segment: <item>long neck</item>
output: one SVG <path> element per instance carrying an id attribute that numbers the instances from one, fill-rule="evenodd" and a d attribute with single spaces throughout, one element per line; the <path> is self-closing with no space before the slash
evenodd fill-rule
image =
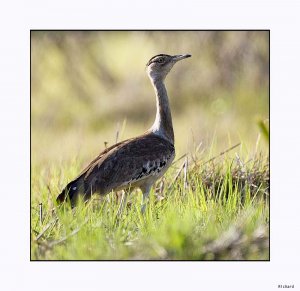
<path id="1" fill-rule="evenodd" d="M 163 80 L 159 79 L 152 79 L 151 77 L 151 81 L 155 91 L 156 97 L 156 117 L 154 122 L 150 130 L 155 133 L 165 138 L 173 144 L 174 144 L 174 135 L 172 121 L 171 113 L 169 103 L 168 97 L 165 85 L 164 86 Z"/>

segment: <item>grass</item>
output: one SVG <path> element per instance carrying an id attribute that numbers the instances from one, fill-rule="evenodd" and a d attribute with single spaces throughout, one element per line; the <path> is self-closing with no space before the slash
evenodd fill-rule
<path id="1" fill-rule="evenodd" d="M 141 193 L 137 190 L 131 191 L 122 215 L 117 215 L 121 196 L 112 193 L 104 197 L 95 196 L 88 204 L 80 203 L 73 211 L 67 204 L 57 207 L 54 202 L 56 195 L 63 186 L 79 172 L 82 163 L 75 160 L 68 165 L 48 167 L 37 166 L 32 168 L 31 219 L 31 260 L 38 260 L 269 260 L 269 173 L 268 160 L 259 155 L 243 160 L 237 153 L 237 148 L 205 162 L 202 153 L 177 160 L 166 174 L 156 185 L 151 194 L 149 204 L 144 215 L 140 213 Z"/>
<path id="2" fill-rule="evenodd" d="M 269 202 L 269 173 L 268 168 L 269 142 L 269 32 L 242 32 L 197 31 L 192 32 L 47 32 L 31 32 L 31 260 L 75 260 L 132 259 L 253 260 L 269 260 Z M 97 196 L 88 204 L 82 204 L 72 211 L 68 206 L 56 207 L 54 202 L 57 195 L 104 146 L 139 135 L 151 126 L 155 113 L 155 101 L 151 85 L 144 71 L 145 64 L 150 57 L 160 52 L 173 53 L 191 53 L 193 58 L 175 67 L 166 81 L 172 112 L 177 158 L 187 152 L 194 154 L 188 156 L 188 167 L 183 158 L 174 164 L 152 192 L 150 202 L 144 217 L 140 213 L 141 195 L 140 191 L 131 191 L 123 216 L 117 217 L 120 200 L 116 193 L 112 193 L 103 198 Z M 223 151 L 239 141 L 243 144 L 219 156 Z M 43 210 L 40 215 L 40 202 Z"/>

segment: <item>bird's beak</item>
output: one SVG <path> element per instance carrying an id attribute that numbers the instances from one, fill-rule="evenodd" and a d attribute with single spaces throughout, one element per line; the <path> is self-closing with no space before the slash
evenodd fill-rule
<path id="1" fill-rule="evenodd" d="M 191 55 L 190 54 L 187 54 L 183 55 L 176 55 L 172 57 L 172 59 L 175 63 L 176 62 L 180 60 L 191 57 Z"/>

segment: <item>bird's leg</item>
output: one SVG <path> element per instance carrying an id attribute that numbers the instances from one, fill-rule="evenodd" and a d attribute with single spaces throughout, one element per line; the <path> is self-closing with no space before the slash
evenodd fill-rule
<path id="1" fill-rule="evenodd" d="M 142 191 L 143 195 L 142 205 L 141 208 L 141 213 L 144 214 L 146 207 L 146 206 L 148 203 L 149 199 L 149 195 L 151 187 L 151 185 L 148 185 L 140 187 Z"/>
<path id="2" fill-rule="evenodd" d="M 124 190 L 122 190 L 122 192 L 121 201 L 117 212 L 117 216 L 120 217 L 121 217 L 121 216 L 123 213 L 124 208 L 127 202 L 127 196 L 128 196 L 126 191 Z"/>

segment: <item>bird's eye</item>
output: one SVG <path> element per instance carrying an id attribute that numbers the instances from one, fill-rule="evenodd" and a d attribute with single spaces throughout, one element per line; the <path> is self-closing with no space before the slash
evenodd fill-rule
<path id="1" fill-rule="evenodd" d="M 164 62 L 164 58 L 159 58 L 158 61 L 159 63 L 163 63 Z"/>

